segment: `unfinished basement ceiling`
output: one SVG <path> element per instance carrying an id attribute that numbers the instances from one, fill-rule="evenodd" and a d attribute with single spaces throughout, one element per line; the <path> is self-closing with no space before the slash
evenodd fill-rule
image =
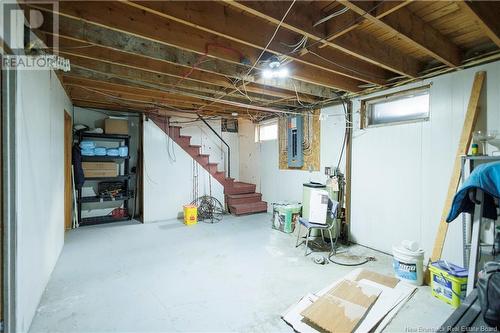
<path id="1" fill-rule="evenodd" d="M 500 2 L 435 1 L 178 1 L 62 1 L 55 10 L 50 6 L 32 3 L 26 6 L 43 10 L 45 21 L 36 32 L 49 47 L 53 46 L 53 36 L 58 35 L 58 53 L 71 61 L 71 70 L 60 77 L 75 106 L 101 108 L 113 110 L 154 112 L 164 110 L 227 116 L 233 114 L 258 120 L 278 112 L 294 112 L 317 108 L 336 100 L 341 96 L 353 96 L 499 58 L 500 40 Z M 272 55 L 277 56 L 281 65 L 289 70 L 291 77 L 266 79 L 262 72 L 268 65 Z M 51 29 L 54 10 L 59 21 L 59 29 L 55 34 Z"/>

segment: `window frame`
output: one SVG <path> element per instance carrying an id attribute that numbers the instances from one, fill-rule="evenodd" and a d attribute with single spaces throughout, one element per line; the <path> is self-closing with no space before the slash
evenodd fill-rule
<path id="1" fill-rule="evenodd" d="M 404 124 L 419 122 L 429 121 L 431 116 L 431 107 L 430 109 L 431 101 L 430 90 L 431 84 L 420 87 L 404 90 L 388 94 L 378 96 L 361 100 L 361 104 L 360 113 L 361 117 L 360 126 L 361 129 Z M 390 102 L 411 97 L 409 96 L 427 92 L 429 96 L 428 115 L 425 117 L 398 121 L 394 121 L 385 123 L 375 124 L 370 124 L 370 113 L 369 106 L 377 103 L 384 102 Z"/>
<path id="2" fill-rule="evenodd" d="M 278 140 L 279 138 L 279 125 L 277 120 L 270 120 L 272 121 L 261 122 L 263 123 L 258 123 L 256 127 L 255 140 L 256 143 L 266 142 L 271 141 Z M 263 127 L 274 126 L 272 125 L 276 126 L 276 137 L 272 139 L 266 139 L 262 140 L 261 137 L 261 128 Z"/>

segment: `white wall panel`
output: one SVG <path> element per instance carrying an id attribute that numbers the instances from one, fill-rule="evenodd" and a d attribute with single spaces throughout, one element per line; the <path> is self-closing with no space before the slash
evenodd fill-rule
<path id="1" fill-rule="evenodd" d="M 151 121 L 144 121 L 144 222 L 152 222 L 182 217 L 182 206 L 192 201 L 193 167 L 193 158 L 174 142 L 158 127 Z M 203 167 L 198 166 L 199 186 L 199 195 L 210 195 L 210 183 L 211 185 L 211 194 L 224 205 L 223 186 L 210 175 Z M 182 135 L 193 135 L 192 144 L 203 144 L 202 152 L 209 154 L 212 161 L 212 153 L 217 159 L 217 152 L 206 136 L 208 132 L 204 131 L 200 135 L 200 129 L 194 125 L 181 130 Z"/>
<path id="2" fill-rule="evenodd" d="M 387 91 L 382 94 L 411 88 L 431 83 L 430 98 L 430 121 L 368 128 L 363 130 L 359 130 L 359 113 L 357 113 L 353 144 L 352 221 L 351 233 L 356 242 L 387 252 L 391 252 L 391 247 L 404 239 L 412 239 L 418 241 L 426 251 L 426 257 L 431 253 L 446 195 L 451 173 L 475 72 L 482 70 L 487 70 L 486 90 L 481 102 L 482 112 L 476 129 L 500 129 L 499 77 L 500 71 L 500 63 L 497 62 L 441 76 L 415 84 L 408 85 Z M 443 255 L 447 259 L 462 265 L 462 244 L 461 221 L 458 219 L 450 224 Z M 361 103 L 357 99 L 354 103 L 354 111 L 358 111 Z M 489 153 L 498 148 L 489 145 Z"/>
<path id="3" fill-rule="evenodd" d="M 27 332 L 43 292 L 58 258 L 64 243 L 64 109 L 71 115 L 72 105 L 54 72 L 50 71 L 17 71 L 16 123 L 16 143 L 17 223 L 17 305 L 17 331 Z"/>

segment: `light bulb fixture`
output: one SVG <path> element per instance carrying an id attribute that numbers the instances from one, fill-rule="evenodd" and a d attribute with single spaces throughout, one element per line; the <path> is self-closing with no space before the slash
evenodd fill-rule
<path id="1" fill-rule="evenodd" d="M 262 76 L 266 79 L 281 78 L 285 78 L 289 76 L 289 72 L 287 68 L 281 68 L 277 67 L 279 68 L 268 69 L 264 69 L 262 72 Z"/>
<path id="2" fill-rule="evenodd" d="M 287 68 L 279 68 L 281 69 L 276 69 L 278 70 L 274 72 L 276 72 L 276 76 L 280 78 L 284 78 L 288 77 L 289 73 Z"/>
<path id="3" fill-rule="evenodd" d="M 238 113 L 237 112 L 233 112 L 230 114 L 234 117 L 237 117 L 238 115 Z"/>
<path id="4" fill-rule="evenodd" d="M 267 79 L 269 79 L 273 78 L 274 74 L 273 75 L 273 70 L 269 69 L 264 69 L 262 73 L 263 77 Z"/>
<path id="5" fill-rule="evenodd" d="M 278 68 L 281 64 L 278 58 L 279 57 L 273 56 L 269 59 L 269 67 L 272 69 Z"/>

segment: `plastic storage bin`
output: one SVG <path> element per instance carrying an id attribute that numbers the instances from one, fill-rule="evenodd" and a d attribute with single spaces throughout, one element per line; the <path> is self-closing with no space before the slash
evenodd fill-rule
<path id="1" fill-rule="evenodd" d="M 468 270 L 453 264 L 447 262 L 442 260 L 432 263 L 429 267 L 431 278 L 431 285 L 432 295 L 456 308 L 460 306 L 462 300 L 464 300 L 466 296 L 467 282 Z"/>
<path id="2" fill-rule="evenodd" d="M 282 203 L 273 203 L 273 210 L 272 227 L 277 230 L 287 233 L 292 233 L 294 230 L 300 216 L 302 206 L 300 204 Z"/>

